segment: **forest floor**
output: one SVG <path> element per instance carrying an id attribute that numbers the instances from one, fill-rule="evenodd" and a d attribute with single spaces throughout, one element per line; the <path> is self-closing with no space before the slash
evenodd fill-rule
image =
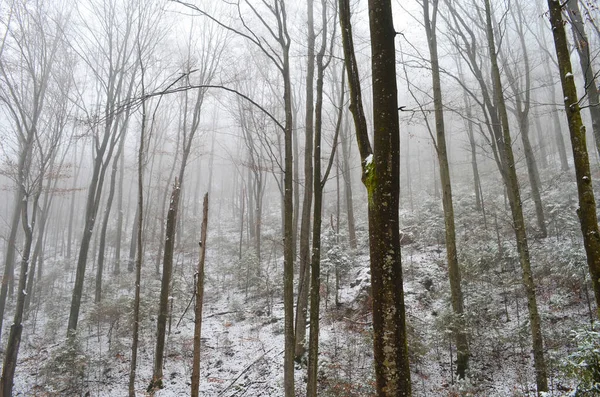
<path id="1" fill-rule="evenodd" d="M 458 382 L 454 373 L 456 355 L 450 329 L 452 323 L 444 249 L 435 233 L 414 235 L 415 242 L 403 247 L 403 271 L 414 396 L 535 396 L 535 381 L 526 306 L 514 244 L 488 237 L 475 239 L 465 232 L 458 237 L 471 353 L 469 380 Z M 93 305 L 93 279 L 88 279 L 77 339 L 73 344 L 65 343 L 66 326 L 73 279 L 69 261 L 62 259 L 50 264 L 41 284 L 45 295 L 43 300 L 34 300 L 25 323 L 14 388 L 16 396 L 127 396 L 129 372 L 133 274 L 126 271 L 117 277 L 107 273 L 101 305 Z M 201 372 L 201 396 L 283 396 L 283 305 L 281 299 L 281 260 L 275 247 L 259 272 L 251 269 L 256 259 L 244 252 L 240 261 L 236 247 L 238 234 L 224 224 L 219 226 L 219 232 L 209 236 L 205 300 L 203 314 Z M 372 340 L 369 291 L 370 273 L 366 244 L 351 253 L 326 232 L 324 239 L 324 266 L 321 318 L 319 384 L 322 396 L 373 396 Z M 562 231 L 543 239 L 531 239 L 531 248 L 538 291 L 538 302 L 542 316 L 551 391 L 548 396 L 563 396 L 575 386 L 562 369 L 565 357 L 574 349 L 570 332 L 590 324 L 590 292 L 585 289 L 584 259 L 575 233 L 564 234 L 565 222 L 573 222 L 572 217 L 557 219 L 563 209 L 558 208 L 555 215 Z M 172 296 L 173 307 L 164 368 L 165 388 L 154 394 L 159 397 L 189 395 L 193 339 L 193 280 L 197 258 L 193 255 L 177 257 Z M 144 396 L 152 376 L 157 308 L 160 282 L 154 270 L 154 259 L 148 258 L 142 281 L 142 317 L 136 388 L 139 396 Z M 304 362 L 296 365 L 297 396 L 305 395 L 306 367 Z M 404 220 L 421 224 L 438 215 L 422 212 L 427 219 Z M 492 236 L 497 234 L 488 217 L 485 232 Z M 337 265 L 340 277 L 336 300 L 334 276 Z M 9 319 L 5 322 L 3 342 L 10 327 Z M 459 203 L 457 225 L 462 222 Z"/>

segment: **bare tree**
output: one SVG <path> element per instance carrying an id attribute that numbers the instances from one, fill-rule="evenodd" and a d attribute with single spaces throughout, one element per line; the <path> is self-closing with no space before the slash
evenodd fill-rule
<path id="1" fill-rule="evenodd" d="M 202 312 L 204 293 L 204 272 L 206 252 L 207 229 L 208 221 L 208 193 L 206 193 L 203 202 L 203 218 L 201 230 L 200 249 L 200 253 L 197 272 L 195 276 L 196 280 L 195 322 L 194 331 L 193 364 L 191 392 L 191 397 L 198 397 L 200 378 L 200 352 L 201 338 Z"/>
<path id="2" fill-rule="evenodd" d="M 67 123 L 69 106 L 62 109 L 51 106 L 67 102 L 68 89 L 60 85 L 71 86 L 72 76 L 67 72 L 73 70 L 64 52 L 65 44 L 65 24 L 68 16 L 59 9 L 31 7 L 25 3 L 13 3 L 14 26 L 10 26 L 12 47 L 4 53 L 0 65 L 0 75 L 2 79 L 2 100 L 9 110 L 18 141 L 18 162 L 15 179 L 18 183 L 20 201 L 18 205 L 25 238 L 21 257 L 17 301 L 6 349 L 0 382 L 0 396 L 12 396 L 13 382 L 23 329 L 23 320 L 26 297 L 26 286 L 31 256 L 40 197 L 42 193 L 46 175 L 53 163 Z M 9 76 L 10 61 L 22 62 L 25 66 L 24 73 Z M 66 70 L 67 81 L 60 81 L 61 73 L 53 73 L 62 67 Z"/>
<path id="3" fill-rule="evenodd" d="M 125 101 L 132 93 L 137 70 L 134 52 L 135 31 L 133 31 L 136 15 L 132 2 L 123 3 L 113 0 L 104 0 L 102 4 L 87 3 L 88 8 L 80 11 L 82 28 L 76 49 L 82 60 L 100 84 L 98 101 L 102 103 L 102 114 L 96 114 L 85 109 L 93 143 L 93 169 L 85 205 L 85 219 L 77 263 L 76 276 L 72 296 L 67 333 L 69 335 L 77 329 L 89 249 L 98 210 L 100 205 L 106 172 L 123 130 L 119 128 L 124 116 L 119 111 L 120 102 Z M 106 35 L 98 38 L 93 34 L 98 28 Z"/>
<path id="4" fill-rule="evenodd" d="M 184 4 L 216 22 L 222 27 L 249 42 L 271 61 L 280 73 L 283 84 L 284 111 L 285 117 L 284 123 L 276 123 L 284 130 L 284 148 L 283 177 L 284 181 L 283 198 L 284 260 L 284 333 L 285 337 L 284 366 L 284 388 L 286 397 L 294 397 L 294 350 L 295 346 L 293 304 L 293 264 L 294 260 L 293 219 L 294 200 L 293 191 L 293 144 L 292 140 L 293 130 L 293 121 L 290 52 L 291 39 L 288 30 L 286 4 L 284 0 L 261 1 L 263 7 L 259 8 L 251 1 L 246 2 L 249 14 L 255 17 L 259 26 L 266 30 L 266 38 L 257 34 L 249 28 L 239 3 L 230 4 L 237 9 L 238 18 L 243 26 L 239 29 L 228 25 L 216 19 L 199 8 L 189 4 Z"/>
<path id="5" fill-rule="evenodd" d="M 58 13 L 56 21 L 50 21 L 49 9 L 44 9 L 25 2 L 15 1 L 12 6 L 0 59 L 0 99 L 12 123 L 17 140 L 15 157 L 8 162 L 8 173 L 16 184 L 15 205 L 8 242 L 4 272 L 0 294 L 0 334 L 5 310 L 9 286 L 13 279 L 17 231 L 19 226 L 19 222 L 26 215 L 32 218 L 32 213 L 23 213 L 23 202 L 26 198 L 25 194 L 31 196 L 37 188 L 25 189 L 33 157 L 34 145 L 42 127 L 42 119 L 48 98 L 48 92 L 54 70 L 58 67 L 58 52 L 64 41 L 64 25 L 67 17 Z M 10 73 L 16 65 L 22 69 L 23 73 Z M 24 225 L 25 231 L 29 232 L 28 225 Z M 43 178 L 43 173 L 38 177 Z"/>
<path id="6" fill-rule="evenodd" d="M 213 25 L 208 20 L 201 30 L 202 50 L 199 54 L 193 54 L 191 47 L 193 29 L 190 30 L 189 50 L 184 66 L 183 74 L 187 76 L 187 84 L 196 84 L 201 86 L 210 84 L 214 78 L 222 55 L 226 45 L 227 37 Z M 159 312 L 157 323 L 157 337 L 153 376 L 149 389 L 154 389 L 162 386 L 162 373 L 167 319 L 173 261 L 173 255 L 175 240 L 175 234 L 169 235 L 167 230 L 164 253 Z M 182 145 L 181 159 L 178 176 L 179 189 L 183 189 L 186 169 L 194 140 L 200 129 L 201 116 L 207 88 L 200 88 L 194 91 L 183 91 L 181 123 Z M 177 225 L 179 206 L 175 206 L 173 210 L 169 209 L 169 217 L 173 217 L 173 220 Z M 191 60 L 197 56 L 197 63 Z M 195 94 L 195 98 L 190 98 L 190 94 Z"/>
<path id="7" fill-rule="evenodd" d="M 424 23 L 430 55 L 432 78 L 436 138 L 433 140 L 438 160 L 442 190 L 442 201 L 444 212 L 446 253 L 448 264 L 452 309 L 456 318 L 452 328 L 456 338 L 457 354 L 457 373 L 459 378 L 465 378 L 468 366 L 469 348 L 464 321 L 464 304 L 461 283 L 461 275 L 458 261 L 451 179 L 446 142 L 445 124 L 438 53 L 437 34 L 438 0 L 432 0 L 430 6 L 430 0 L 422 1 Z"/>

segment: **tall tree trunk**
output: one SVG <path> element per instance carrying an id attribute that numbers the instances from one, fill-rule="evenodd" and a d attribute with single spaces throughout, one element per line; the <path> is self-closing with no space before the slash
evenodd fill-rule
<path id="1" fill-rule="evenodd" d="M 327 168 L 323 177 L 321 170 L 321 153 L 323 117 L 323 83 L 325 71 L 331 58 L 324 60 L 326 50 L 328 43 L 328 32 L 327 25 L 328 17 L 326 0 L 321 0 L 321 24 L 322 28 L 320 49 L 316 57 L 317 71 L 315 113 L 314 156 L 314 191 L 315 197 L 313 223 L 313 239 L 311 265 L 310 313 L 310 329 L 307 380 L 307 397 L 316 397 L 317 395 L 319 329 L 321 276 L 321 233 L 323 192 L 336 155 L 337 142 L 343 118 L 345 80 L 342 75 L 341 87 L 339 91 L 338 114 L 335 133 L 332 145 L 332 149 Z"/>
<path id="2" fill-rule="evenodd" d="M 131 236 L 130 243 L 128 261 L 127 263 L 128 267 L 128 272 L 133 272 L 134 270 L 135 256 L 136 258 L 137 243 L 138 223 L 140 215 L 140 210 L 136 204 L 136 209 L 132 226 Z"/>
<path id="3" fill-rule="evenodd" d="M 75 196 L 77 189 L 77 184 L 79 173 L 82 167 L 83 157 L 82 155 L 78 166 L 77 163 L 77 145 L 75 142 L 74 149 L 74 158 L 73 165 L 75 169 L 75 173 L 73 178 L 73 182 L 71 190 L 71 196 L 70 200 L 69 213 L 67 245 L 67 259 L 71 259 L 72 236 L 74 215 L 75 209 Z"/>
<path id="4" fill-rule="evenodd" d="M 312 161 L 313 149 L 314 113 L 314 81 L 315 59 L 315 39 L 313 9 L 313 0 L 307 0 L 307 23 L 308 27 L 307 48 L 306 99 L 305 133 L 304 168 L 304 191 L 300 232 L 299 278 L 295 328 L 295 359 L 299 362 L 306 351 L 305 343 L 307 311 L 310 283 L 310 265 L 311 213 L 313 193 L 313 165 Z"/>
<path id="5" fill-rule="evenodd" d="M 547 231 L 544 212 L 540 194 L 541 182 L 538 168 L 530 138 L 530 129 L 529 118 L 531 107 L 531 77 L 529 57 L 525 36 L 524 25 L 525 24 L 522 7 L 516 3 L 516 11 L 511 10 L 511 14 L 516 27 L 522 52 L 523 62 L 524 86 L 522 87 L 510 67 L 505 67 L 506 75 L 513 91 L 515 100 L 515 107 L 514 112 L 518 122 L 525 158 L 531 190 L 531 196 L 534 203 L 539 237 L 544 238 L 547 236 Z"/>
<path id="6" fill-rule="evenodd" d="M 372 152 L 362 104 L 359 78 L 352 40 L 349 1 L 340 0 L 340 19 L 345 59 L 350 89 L 350 108 L 354 115 L 358 144 L 363 171 L 363 181 L 368 191 L 368 205 L 371 281 L 373 301 L 373 341 L 377 396 L 411 396 L 411 386 L 406 333 L 399 227 L 399 129 L 395 59 L 395 30 L 393 26 L 391 0 L 369 0 L 369 17 L 371 37 L 372 82 L 374 126 L 374 148 Z"/>
<path id="7" fill-rule="evenodd" d="M 282 69 L 284 88 L 284 101 L 285 113 L 284 136 L 284 212 L 283 222 L 284 230 L 284 287 L 284 338 L 285 342 L 284 357 L 284 383 L 285 397 L 295 397 L 294 374 L 294 357 L 295 347 L 293 294 L 294 284 L 294 252 L 293 229 L 293 165 L 292 142 L 293 129 L 292 94 L 290 64 L 290 39 L 287 29 L 287 24 L 285 10 L 281 10 L 281 14 L 278 15 L 280 29 L 283 33 L 280 42 L 282 49 Z M 282 7 L 286 4 L 281 2 Z"/>
<path id="8" fill-rule="evenodd" d="M 111 177 L 109 185 L 109 190 L 100 234 L 100 238 L 98 252 L 98 257 L 97 270 L 95 284 L 95 303 L 99 303 L 101 301 L 102 281 L 106 249 L 106 235 L 115 192 L 115 188 L 117 176 L 118 166 L 120 155 L 121 146 L 120 144 L 114 159 L 111 172 Z M 122 136 L 120 140 L 124 140 L 124 136 Z"/>
<path id="9" fill-rule="evenodd" d="M 342 163 L 346 207 L 349 244 L 350 248 L 354 250 L 357 248 L 355 221 L 353 203 L 352 182 L 352 178 L 350 168 L 350 162 L 351 148 L 348 133 L 349 126 L 346 119 L 344 126 L 341 131 Z"/>
<path id="10" fill-rule="evenodd" d="M 449 164 L 446 143 L 443 105 L 437 43 L 437 26 L 438 0 L 432 0 L 432 6 L 430 14 L 430 0 L 423 1 L 424 22 L 431 62 L 433 95 L 436 135 L 435 147 L 439 164 L 445 227 L 445 239 L 452 307 L 456 319 L 456 323 L 453 328 L 457 349 L 457 374 L 460 380 L 465 378 L 470 354 L 464 320 L 464 304 L 461 283 L 461 277 L 457 254 L 455 224 Z"/>
<path id="11" fill-rule="evenodd" d="M 559 157 L 561 170 L 565 172 L 570 169 L 567 157 L 567 152 L 565 143 L 563 139 L 558 107 L 554 104 L 556 99 L 556 90 L 554 81 L 550 67 L 551 62 L 549 52 L 543 50 L 543 57 L 542 64 L 544 68 L 544 72 L 547 78 L 547 83 L 550 93 L 550 100 L 553 104 L 551 106 L 553 131 L 553 135 Z M 538 33 L 541 38 L 542 44 L 547 49 L 545 26 L 542 24 L 537 24 L 539 29 Z M 543 4 L 541 7 L 539 2 L 535 2 L 538 7 L 539 15 L 543 15 Z"/>
<path id="12" fill-rule="evenodd" d="M 540 122 L 541 116 L 537 114 L 534 118 L 535 127 L 537 135 L 536 136 L 540 153 L 540 164 L 542 169 L 548 169 L 548 164 L 547 145 L 544 139 L 544 133 L 541 126 L 541 120 Z"/>
<path id="13" fill-rule="evenodd" d="M 136 397 L 135 387 L 139 336 L 140 306 L 141 284 L 141 272 L 143 256 L 143 238 L 144 188 L 143 184 L 144 178 L 145 147 L 147 114 L 147 104 L 145 100 L 142 101 L 142 108 L 139 149 L 137 159 L 137 209 L 139 213 L 137 220 L 137 232 L 136 234 L 137 244 L 135 267 L 134 303 L 133 312 L 133 326 L 131 352 L 130 368 L 128 390 L 129 397 Z M 138 42 L 138 60 L 141 72 L 141 93 L 143 98 L 145 92 L 145 86 L 144 82 L 145 70 L 142 59 L 140 47 Z"/>
<path id="14" fill-rule="evenodd" d="M 13 216 L 11 222 L 11 227 L 8 242 L 5 264 L 0 291 L 0 338 L 2 334 L 3 321 L 9 289 L 10 279 L 14 277 L 14 269 L 18 227 L 19 227 L 21 216 L 21 204 L 24 199 L 20 188 L 15 195 L 15 207 L 13 211 Z"/>
<path id="15" fill-rule="evenodd" d="M 198 397 L 199 393 L 200 377 L 200 357 L 201 337 L 202 313 L 204 290 L 204 273 L 206 249 L 207 230 L 208 220 L 208 193 L 206 193 L 203 202 L 203 218 L 201 231 L 200 254 L 196 279 L 196 296 L 194 334 L 192 379 L 191 392 L 191 397 Z"/>
<path id="16" fill-rule="evenodd" d="M 294 252 L 294 258 L 296 255 L 298 237 L 300 208 L 300 190 L 299 186 L 300 176 L 299 151 L 298 134 L 294 133 L 292 138 L 293 152 L 293 168 L 294 191 L 294 201 L 293 224 L 293 236 L 292 236 Z M 297 110 L 294 106 L 293 131 L 298 131 L 297 126 Z"/>
<path id="17" fill-rule="evenodd" d="M 475 195 L 475 208 L 477 211 L 481 211 L 483 207 L 482 205 L 483 199 L 481 193 L 481 184 L 479 176 L 478 166 L 477 159 L 477 148 L 475 139 L 474 135 L 473 126 L 472 122 L 470 118 L 470 108 L 466 108 L 468 113 L 467 117 L 469 117 L 468 124 L 468 137 L 470 146 L 471 158 L 471 166 L 473 174 L 473 178 Z"/>
<path id="18" fill-rule="evenodd" d="M 502 128 L 502 145 L 503 166 L 501 171 L 507 190 L 515 234 L 522 272 L 523 283 L 527 297 L 532 338 L 534 363 L 538 393 L 548 392 L 547 373 L 544 355 L 543 339 L 541 329 L 541 322 L 538 310 L 535 285 L 531 268 L 530 258 L 517 176 L 514 157 L 512 149 L 508 115 L 503 94 L 501 78 L 497 58 L 496 46 L 491 18 L 491 9 L 489 0 L 485 0 L 486 35 L 491 65 L 491 76 L 493 80 L 494 93 Z"/>
<path id="19" fill-rule="evenodd" d="M 594 68 L 590 52 L 590 44 L 586 33 L 584 24 L 579 7 L 579 0 L 565 1 L 571 23 L 573 38 L 580 62 L 581 69 L 584 77 L 584 86 L 589 105 L 588 107 L 592 122 L 592 129 L 595 140 L 597 153 L 600 155 L 600 96 L 598 90 Z"/>
<path id="20" fill-rule="evenodd" d="M 124 174 L 125 162 L 123 146 L 124 146 L 124 139 L 122 139 L 120 143 L 120 148 L 118 149 L 121 154 L 119 160 L 120 165 L 119 170 L 118 195 L 117 200 L 117 219 L 115 243 L 115 258 L 114 275 L 119 275 L 121 270 L 121 259 L 122 233 L 124 217 L 123 210 L 123 200 L 124 178 Z"/>
<path id="21" fill-rule="evenodd" d="M 31 224 L 28 215 L 28 206 L 29 202 L 27 194 L 21 193 L 23 198 L 19 203 L 21 208 L 22 223 L 25 234 L 24 248 L 23 249 L 20 270 L 17 301 L 13 323 L 11 327 L 6 349 L 0 384 L 0 396 L 11 397 L 14 380 L 14 376 L 17 364 L 17 360 L 21 339 L 23 327 L 23 317 L 26 294 L 26 283 L 32 244 L 33 242 L 33 229 L 35 225 L 37 209 L 41 188 L 35 193 L 32 205 L 32 209 Z"/>
<path id="22" fill-rule="evenodd" d="M 176 217 L 177 209 L 179 205 L 181 189 L 177 177 L 173 187 L 167 218 L 166 233 L 164 249 L 163 268 L 161 283 L 161 290 L 157 323 L 157 337 L 154 364 L 153 377 L 148 390 L 155 390 L 163 387 L 163 369 L 166 328 L 169 310 L 168 305 L 169 301 L 170 285 L 173 269 L 173 255 L 175 240 L 176 225 L 177 221 Z"/>
<path id="23" fill-rule="evenodd" d="M 34 294 L 34 290 L 33 286 L 36 279 L 39 281 L 42 276 L 42 272 L 44 257 L 43 249 L 46 236 L 46 227 L 53 198 L 50 193 L 52 187 L 56 188 L 58 182 L 58 178 L 54 179 L 49 176 L 44 190 L 43 205 L 42 203 L 40 225 L 38 229 L 38 234 L 32 257 L 30 269 L 27 275 L 27 286 L 24 307 L 25 313 L 29 310 L 30 304 Z M 38 268 L 37 273 L 36 272 L 36 267 Z"/>
<path id="24" fill-rule="evenodd" d="M 569 125 L 574 161 L 578 191 L 579 207 L 577 211 L 579 217 L 587 259 L 588 266 L 594 290 L 597 308 L 597 315 L 600 320 L 600 235 L 597 221 L 596 204 L 592 184 L 586 139 L 586 130 L 582 122 L 578 96 L 574 80 L 567 41 L 562 16 L 561 3 L 552 0 L 548 0 L 549 14 L 553 33 L 565 103 L 565 109 Z"/>
<path id="25" fill-rule="evenodd" d="M 165 233 L 165 220 L 164 215 L 166 207 L 166 201 L 169 196 L 168 193 L 168 184 L 164 191 L 162 202 L 160 209 L 160 232 L 159 236 L 162 236 L 159 240 L 159 244 L 155 266 L 157 276 L 160 272 L 160 264 L 162 256 L 164 245 L 164 241 L 162 237 Z M 172 178 L 175 171 L 175 160 L 170 170 L 169 175 L 167 181 L 171 181 Z M 179 135 L 178 136 L 174 153 L 178 153 L 179 146 L 180 142 Z"/>

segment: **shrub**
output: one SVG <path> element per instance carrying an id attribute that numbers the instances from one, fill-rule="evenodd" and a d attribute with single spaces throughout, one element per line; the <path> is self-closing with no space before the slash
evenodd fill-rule
<path id="1" fill-rule="evenodd" d="M 564 371 L 567 376 L 575 380 L 577 384 L 575 390 L 568 394 L 569 397 L 573 397 L 596 396 L 600 395 L 600 332 L 594 329 L 591 330 L 586 328 L 572 331 L 571 334 L 573 340 L 576 345 L 576 350 L 567 357 L 564 362 Z"/>

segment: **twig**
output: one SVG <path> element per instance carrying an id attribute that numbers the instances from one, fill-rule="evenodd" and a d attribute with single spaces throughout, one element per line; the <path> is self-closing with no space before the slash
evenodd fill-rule
<path id="1" fill-rule="evenodd" d="M 236 383 L 238 379 L 248 371 L 251 367 L 262 359 L 270 352 L 275 348 L 273 347 L 266 352 L 253 362 L 250 364 L 243 370 L 240 373 L 230 384 L 217 395 L 217 397 L 221 396 Z M 280 354 L 284 352 L 282 350 L 282 352 Z"/>

